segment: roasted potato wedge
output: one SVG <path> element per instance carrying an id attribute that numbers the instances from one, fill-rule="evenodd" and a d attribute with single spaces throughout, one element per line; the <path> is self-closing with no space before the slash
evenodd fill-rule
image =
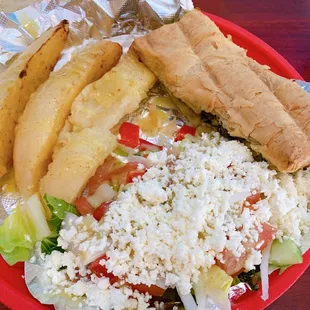
<path id="1" fill-rule="evenodd" d="M 58 151 L 49 167 L 49 170 L 46 176 L 40 181 L 40 193 L 42 196 L 46 193 L 53 196 L 63 199 L 69 203 L 73 203 L 77 197 L 81 194 L 91 176 L 93 176 L 97 168 L 112 151 L 115 148 L 116 140 L 115 136 L 111 134 L 109 130 L 103 130 L 99 127 L 94 127 L 92 128 L 87 128 L 75 133 L 71 133 L 71 136 L 65 146 Z"/>
<path id="2" fill-rule="evenodd" d="M 101 128 L 110 129 L 118 123 L 122 117 L 135 111 L 138 108 L 140 101 L 147 97 L 148 90 L 154 85 L 156 78 L 154 74 L 133 55 L 127 53 L 114 68 L 99 80 L 87 86 L 73 103 L 69 120 L 75 129 L 84 128 L 88 128 L 94 126 L 100 126 Z"/>
<path id="3" fill-rule="evenodd" d="M 66 43 L 69 30 L 68 21 L 63 21 L 57 26 L 51 29 L 46 32 L 29 46 L 10 66 L 7 70 L 0 75 L 0 179 L 6 172 L 8 167 L 12 162 L 12 158 L 14 138 L 15 128 L 16 123 L 32 93 L 46 80 L 53 69 Z"/>
<path id="4" fill-rule="evenodd" d="M 37 192 L 40 179 L 46 174 L 48 165 L 51 160 L 54 146 L 58 136 L 69 114 L 72 103 L 76 97 L 86 85 L 96 80 L 113 67 L 118 61 L 122 53 L 122 49 L 119 44 L 103 40 L 87 47 L 76 55 L 72 60 L 59 70 L 51 74 L 49 78 L 38 90 L 31 98 L 21 118 L 17 127 L 14 149 L 14 161 L 15 175 L 18 188 L 24 197 L 28 197 Z"/>
<path id="5" fill-rule="evenodd" d="M 125 55 L 113 69 L 97 81 L 87 86 L 75 100 L 72 106 L 70 119 L 71 126 L 76 132 L 69 134 L 67 128 L 63 130 L 60 140 L 64 140 L 63 146 L 58 146 L 56 152 L 53 156 L 53 162 L 50 164 L 47 175 L 42 179 L 40 189 L 41 196 L 46 193 L 63 199 L 69 202 L 73 202 L 79 196 L 89 180 L 94 174 L 98 166 L 103 163 L 106 157 L 115 148 L 115 138 L 110 133 L 110 129 L 114 126 L 126 115 L 131 113 L 138 108 L 140 102 L 147 97 L 147 92 L 154 84 L 156 79 L 152 72 L 149 70 L 132 55 Z M 70 127 L 67 122 L 66 127 Z"/>

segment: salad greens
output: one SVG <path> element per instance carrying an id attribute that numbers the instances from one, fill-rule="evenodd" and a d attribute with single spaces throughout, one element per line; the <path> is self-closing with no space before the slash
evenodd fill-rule
<path id="1" fill-rule="evenodd" d="M 45 217 L 45 212 L 38 195 L 33 195 L 23 204 L 18 204 L 13 213 L 8 216 L 0 227 L 0 253 L 8 264 L 12 265 L 17 262 L 29 260 L 31 252 L 36 242 L 41 240 L 50 234 L 50 230 Z"/>
<path id="2" fill-rule="evenodd" d="M 58 244 L 57 240 L 59 235 L 58 232 L 54 231 L 50 235 L 42 240 L 41 245 L 41 252 L 45 254 L 49 255 L 54 251 L 64 252 L 64 251 Z"/>
<path id="3" fill-rule="evenodd" d="M 167 310 L 171 310 L 175 307 L 178 307 L 178 310 L 184 310 L 184 308 L 181 300 L 176 290 L 177 289 L 168 288 L 162 296 L 153 296 L 151 302 L 151 306 L 155 307 L 155 302 L 161 303 L 162 301 L 164 304 L 164 309 Z"/>
<path id="4" fill-rule="evenodd" d="M 32 251 L 37 241 L 42 241 L 41 246 L 41 251 L 46 254 L 51 254 L 53 250 L 62 251 L 62 250 L 57 244 L 58 234 L 63 220 L 68 212 L 78 215 L 79 214 L 74 205 L 69 204 L 62 200 L 45 194 L 44 199 L 51 213 L 51 217 L 47 222 L 44 208 L 40 200 L 39 196 L 36 194 L 32 196 L 23 204 L 19 203 L 12 214 L 8 216 L 0 227 L 0 253 L 8 264 L 12 265 L 18 262 L 26 261 L 30 259 Z"/>
<path id="5" fill-rule="evenodd" d="M 248 272 L 243 272 L 240 274 L 237 277 L 239 281 L 245 283 L 249 286 L 251 290 L 256 291 L 259 289 L 259 284 L 261 281 L 260 271 L 260 267 L 256 265 L 256 269 Z"/>
<path id="6" fill-rule="evenodd" d="M 54 250 L 58 251 L 63 252 L 62 248 L 57 245 L 57 240 L 59 235 L 59 231 L 61 227 L 61 224 L 65 217 L 67 213 L 72 213 L 76 215 L 80 215 L 75 206 L 68 203 L 61 199 L 56 198 L 52 196 L 45 194 L 43 197 L 51 213 L 51 218 L 47 221 L 51 231 L 50 235 L 42 240 L 41 245 L 41 252 L 45 254 L 51 254 Z"/>
<path id="7" fill-rule="evenodd" d="M 48 207 L 51 212 L 51 217 L 48 222 L 49 225 L 52 231 L 59 231 L 61 226 L 61 224 L 67 213 L 72 213 L 76 215 L 80 215 L 75 206 L 68 203 L 61 199 L 56 198 L 52 196 L 45 194 L 44 197 L 43 197 Z"/>

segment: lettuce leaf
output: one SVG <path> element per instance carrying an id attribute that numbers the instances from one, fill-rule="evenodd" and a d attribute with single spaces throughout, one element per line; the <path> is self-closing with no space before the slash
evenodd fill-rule
<path id="1" fill-rule="evenodd" d="M 54 251 L 64 252 L 64 250 L 59 246 L 57 241 L 59 234 L 56 232 L 52 232 L 50 236 L 43 239 L 41 243 L 41 252 L 49 255 Z"/>
<path id="2" fill-rule="evenodd" d="M 50 234 L 50 230 L 46 222 L 44 209 L 38 196 L 34 195 L 27 200 L 25 204 L 18 204 L 13 213 L 8 216 L 0 227 L 0 253 L 7 262 L 8 264 L 12 265 L 17 262 L 29 260 L 31 252 L 36 242 L 49 235 Z"/>
<path id="3" fill-rule="evenodd" d="M 51 218 L 49 219 L 48 224 L 51 230 L 51 234 L 47 237 L 42 240 L 41 245 L 41 252 L 50 255 L 54 250 L 58 251 L 63 252 L 63 249 L 58 245 L 57 240 L 59 235 L 59 231 L 61 227 L 61 224 L 65 217 L 67 213 L 72 213 L 76 215 L 80 215 L 75 206 L 68 203 L 61 199 L 45 194 L 44 197 L 46 204 L 50 210 L 51 214 Z"/>
<path id="4" fill-rule="evenodd" d="M 78 215 L 80 215 L 75 206 L 68 203 L 61 199 L 56 198 L 52 196 L 45 194 L 44 199 L 47 205 L 50 210 L 52 215 L 48 223 L 52 231 L 57 232 L 60 230 L 61 224 L 67 213 L 72 213 Z"/>

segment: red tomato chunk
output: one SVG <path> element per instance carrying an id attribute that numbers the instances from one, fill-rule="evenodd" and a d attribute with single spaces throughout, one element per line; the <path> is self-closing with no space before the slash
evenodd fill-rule
<path id="1" fill-rule="evenodd" d="M 142 293 L 148 293 L 153 296 L 161 296 L 164 294 L 165 290 L 155 285 L 148 286 L 143 284 L 139 284 L 135 285 L 131 284 L 132 285 L 128 285 L 134 290 L 140 291 L 138 292 Z"/>
<path id="2" fill-rule="evenodd" d="M 97 221 L 100 221 L 103 217 L 107 211 L 111 203 L 112 202 L 107 202 L 103 203 L 94 211 L 93 216 Z"/>
<path id="3" fill-rule="evenodd" d="M 188 134 L 194 136 L 195 136 L 196 132 L 196 129 L 193 127 L 187 125 L 183 125 L 177 132 L 176 134 L 175 141 L 182 141 L 185 137 Z"/>
<path id="4" fill-rule="evenodd" d="M 92 214 L 93 214 L 94 210 L 95 210 L 91 204 L 88 201 L 86 197 L 82 196 L 75 201 L 75 205 L 77 209 L 81 215 Z"/>
<path id="5" fill-rule="evenodd" d="M 231 252 L 226 249 L 222 252 L 223 256 L 224 263 L 217 261 L 217 265 L 224 270 L 227 274 L 232 276 L 236 276 L 243 271 L 243 267 L 248 255 L 248 251 L 255 246 L 257 250 L 262 251 L 272 242 L 274 234 L 276 230 L 273 227 L 266 223 L 262 224 L 262 230 L 259 234 L 259 240 L 254 244 L 250 242 L 243 243 L 246 250 L 239 258 L 236 258 Z"/>
<path id="6" fill-rule="evenodd" d="M 102 165 L 98 167 L 94 176 L 90 178 L 88 185 L 88 191 L 91 196 L 95 193 L 99 186 L 105 182 L 109 182 L 109 176 L 110 172 L 114 169 L 115 165 L 117 162 L 117 160 L 111 156 L 108 156 Z"/>
<path id="7" fill-rule="evenodd" d="M 89 268 L 94 275 L 95 273 L 97 277 L 105 277 L 109 278 L 110 282 L 111 285 L 119 280 L 120 279 L 113 274 L 114 273 L 109 273 L 105 265 L 101 265 L 100 262 L 100 261 L 108 259 L 106 255 L 103 255 L 103 256 L 97 259 L 93 262 L 90 264 Z"/>
<path id="8" fill-rule="evenodd" d="M 128 171 L 127 178 L 127 183 L 132 183 L 134 178 L 142 177 L 145 174 L 146 170 L 147 169 L 135 169 L 137 170 L 133 170 L 129 172 Z"/>
<path id="9" fill-rule="evenodd" d="M 139 149 L 141 152 L 144 151 L 159 151 L 163 149 L 163 147 L 161 146 L 156 145 L 146 140 L 142 139 L 140 139 L 140 142 Z"/>
<path id="10" fill-rule="evenodd" d="M 108 257 L 105 255 L 103 255 L 89 265 L 89 268 L 94 275 L 95 273 L 97 277 L 105 277 L 109 278 L 110 282 L 111 285 L 120 280 L 119 278 L 112 273 L 108 272 L 106 266 L 101 266 L 100 261 L 104 260 L 108 261 Z M 136 290 L 140 292 L 141 293 L 148 293 L 153 296 L 161 296 L 164 294 L 165 290 L 155 285 L 148 286 L 143 284 L 139 284 L 135 285 L 128 283 L 124 284 L 130 287 L 134 290 Z"/>
<path id="11" fill-rule="evenodd" d="M 131 148 L 135 148 L 139 146 L 140 141 L 139 137 L 139 133 L 140 131 L 139 126 L 136 125 L 128 122 L 123 122 L 120 127 L 119 132 L 121 137 L 119 141 L 118 140 L 119 143 Z"/>

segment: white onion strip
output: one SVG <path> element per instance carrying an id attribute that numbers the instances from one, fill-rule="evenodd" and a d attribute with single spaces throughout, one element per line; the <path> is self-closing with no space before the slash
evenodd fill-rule
<path id="1" fill-rule="evenodd" d="M 93 195 L 87 197 L 87 198 L 91 205 L 95 207 L 96 208 L 100 206 L 103 202 L 109 201 L 113 199 L 115 197 L 116 193 L 112 188 L 111 186 L 105 183 L 104 183 L 102 184 L 101 184 Z"/>
<path id="2" fill-rule="evenodd" d="M 152 165 L 152 163 L 150 159 L 145 158 L 141 156 L 128 156 L 127 158 L 128 162 L 139 163 L 141 163 L 146 168 L 150 168 Z"/>
<path id="3" fill-rule="evenodd" d="M 197 284 L 194 285 L 195 298 L 198 305 L 197 310 L 203 310 L 207 309 L 208 300 L 207 299 L 207 295 L 205 294 L 205 290 L 201 279 L 200 279 Z"/>
<path id="4" fill-rule="evenodd" d="M 263 251 L 262 256 L 262 261 L 260 267 L 261 276 L 262 288 L 262 293 L 261 297 L 265 302 L 269 297 L 269 273 L 268 269 L 269 263 L 269 258 L 271 246 L 271 244 Z"/>
<path id="5" fill-rule="evenodd" d="M 197 305 L 191 293 L 189 293 L 185 295 L 181 294 L 179 289 L 177 285 L 176 288 L 179 296 L 180 297 L 183 304 L 185 308 L 185 310 L 197 310 Z"/>

